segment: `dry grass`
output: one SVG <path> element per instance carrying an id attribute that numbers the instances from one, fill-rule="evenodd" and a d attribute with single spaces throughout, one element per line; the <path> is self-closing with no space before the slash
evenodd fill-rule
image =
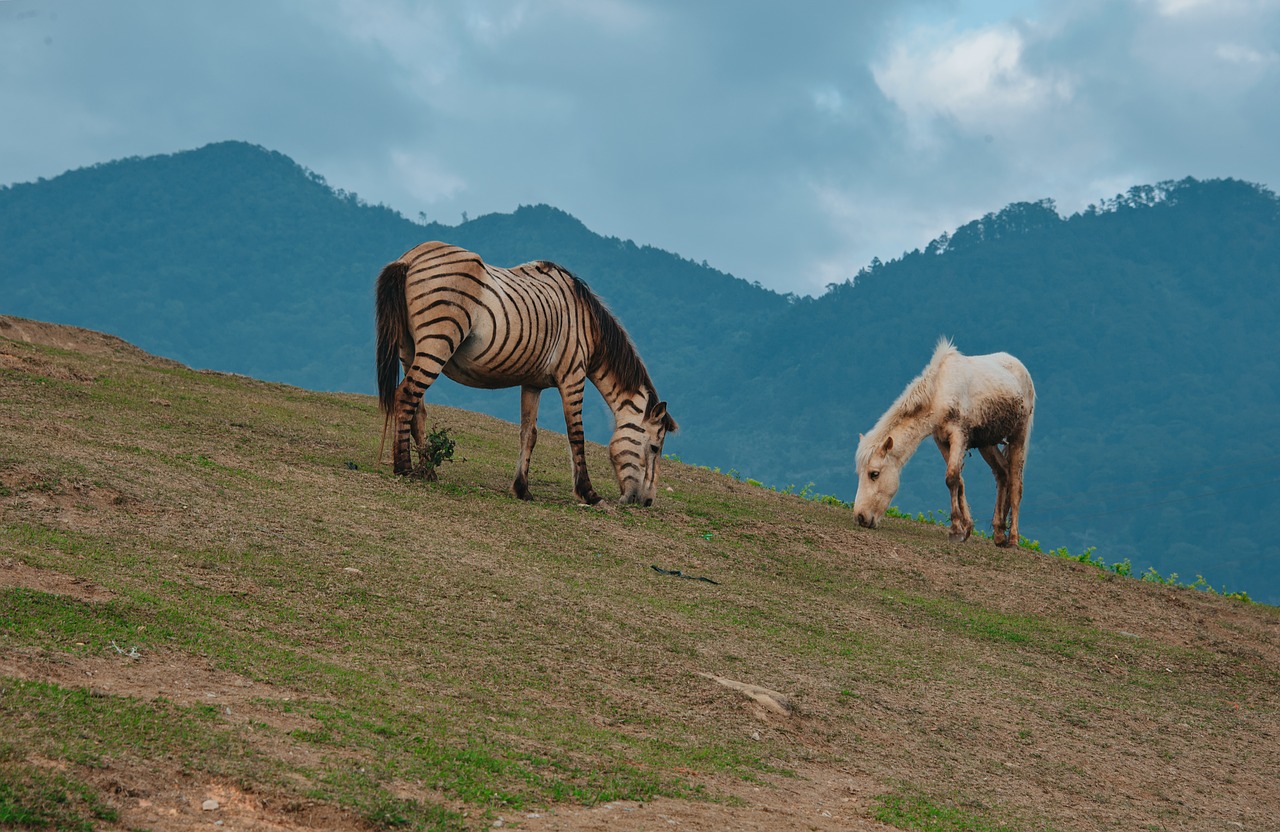
<path id="1" fill-rule="evenodd" d="M 382 420 L 371 397 L 325 394 L 182 368 L 92 333 L 0 319 L 0 781 L 18 784 L 0 809 L 73 813 L 54 827 L 185 828 L 218 818 L 269 828 L 481 828 L 501 819 L 532 829 L 653 828 L 673 819 L 688 829 L 883 829 L 875 815 L 906 828 L 929 828 L 910 811 L 933 815 L 941 829 L 1256 829 L 1280 827 L 1280 617 L 1275 609 L 1113 577 L 1090 567 L 980 542 L 952 546 L 938 528 L 899 520 L 876 532 L 856 528 L 846 512 L 671 462 L 651 510 L 574 505 L 564 438 L 544 432 L 531 469 L 532 503 L 508 496 L 518 434 L 513 424 L 434 407 L 427 422 L 449 427 L 458 451 L 435 484 L 397 479 L 375 463 Z M 796 709 L 781 715 L 702 673 L 780 692 Z M 602 449 L 588 451 L 602 493 L 613 484 Z M 664 575 L 651 566 L 714 579 L 716 584 Z"/>

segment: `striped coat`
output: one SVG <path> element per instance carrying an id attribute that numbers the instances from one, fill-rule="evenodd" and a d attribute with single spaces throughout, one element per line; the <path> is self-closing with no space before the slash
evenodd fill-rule
<path id="1" fill-rule="evenodd" d="M 582 406 L 586 381 L 592 381 L 614 414 L 615 428 L 609 450 L 624 503 L 653 503 L 664 436 L 677 429 L 626 332 L 584 282 L 554 263 L 538 261 L 506 269 L 485 264 L 478 255 L 443 242 L 426 242 L 384 267 L 376 286 L 377 370 L 380 402 L 389 424 L 394 424 L 394 471 L 409 474 L 411 438 L 421 442 L 421 399 L 440 373 L 462 384 L 482 388 L 521 387 L 521 447 L 513 491 L 520 498 L 529 500 L 528 467 L 537 434 L 537 413 L 541 391 L 554 386 L 561 394 L 574 474 L 574 496 L 591 505 L 601 500 L 590 483 L 585 458 Z"/>

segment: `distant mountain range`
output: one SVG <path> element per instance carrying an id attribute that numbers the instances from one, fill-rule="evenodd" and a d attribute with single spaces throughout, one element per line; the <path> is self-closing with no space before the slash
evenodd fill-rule
<path id="1" fill-rule="evenodd" d="M 1280 546 L 1267 524 L 1280 510 L 1280 200 L 1264 187 L 1234 180 L 1169 182 L 1138 188 L 1064 219 L 1049 201 L 1013 204 L 889 262 L 878 262 L 818 298 L 784 296 L 659 249 L 594 234 L 571 215 L 544 205 L 484 216 L 456 226 L 422 224 L 333 188 L 283 155 L 244 143 L 226 142 L 172 155 L 125 159 L 0 189 L 0 312 L 102 330 L 184 363 L 319 389 L 373 392 L 372 285 L 380 266 L 424 239 L 447 239 L 501 265 L 549 258 L 578 273 L 604 298 L 629 330 L 683 430 L 666 447 L 685 460 L 781 486 L 853 498 L 853 446 L 927 360 L 938 335 L 949 335 L 966 354 L 1005 350 L 1019 356 L 1035 376 L 1039 402 L 1027 476 L 1022 532 L 1049 547 L 1096 548 L 1110 562 L 1130 557 L 1137 573 L 1150 566 L 1280 604 Z M 926 444 L 907 469 L 897 504 L 907 511 L 945 510 L 948 500 L 938 453 Z M 429 399 L 516 420 L 519 394 L 439 384 Z M 985 465 L 975 455 L 966 471 L 975 517 L 988 528 L 993 490 Z M 597 398 L 585 416 L 591 439 L 608 439 L 609 415 Z M 544 407 L 543 425 L 563 431 L 556 407 Z"/>

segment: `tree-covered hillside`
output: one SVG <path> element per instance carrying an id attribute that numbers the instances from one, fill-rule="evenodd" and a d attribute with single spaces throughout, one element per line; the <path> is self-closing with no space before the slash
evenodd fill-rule
<path id="1" fill-rule="evenodd" d="M 183 362 L 326 390 L 372 391 L 372 283 L 381 266 L 418 242 L 432 238 L 458 243 L 503 266 L 539 258 L 556 260 L 585 278 L 625 322 L 683 430 L 667 443 L 673 454 L 782 487 L 793 484 L 852 499 L 854 443 L 925 363 L 939 334 L 970 354 L 1006 349 L 1025 360 L 1040 395 L 1021 529 L 1047 546 L 1098 547 L 1103 556 L 1211 582 L 1280 603 L 1280 547 L 1263 530 L 1280 508 L 1280 379 L 1275 336 L 1280 317 L 1280 201 L 1264 188 L 1231 180 L 1167 183 L 1137 190 L 1065 219 L 1048 202 L 1011 205 L 899 259 L 873 266 L 819 298 L 787 298 L 664 251 L 594 234 L 573 217 L 543 205 L 454 225 L 420 224 L 339 191 L 277 152 L 229 141 L 170 156 L 123 160 L 0 190 L 0 312 L 104 330 Z M 908 468 L 897 504 L 914 512 L 948 505 L 939 457 L 928 443 Z M 429 398 L 516 419 L 515 391 L 475 391 L 442 383 Z M 985 522 L 991 511 L 990 476 L 976 454 L 967 470 L 975 516 Z M 589 435 L 607 438 L 608 416 L 597 400 L 586 416 Z M 558 408 L 549 401 L 542 424 L 558 430 Z"/>

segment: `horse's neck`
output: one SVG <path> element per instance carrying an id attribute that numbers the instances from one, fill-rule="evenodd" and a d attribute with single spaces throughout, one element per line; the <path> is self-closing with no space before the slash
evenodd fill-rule
<path id="1" fill-rule="evenodd" d="M 623 417 L 629 415 L 633 416 L 644 414 L 647 395 L 647 391 L 628 392 L 615 374 L 610 368 L 603 366 L 590 374 L 590 379 L 597 388 L 605 402 L 612 412 L 616 422 L 620 422 Z"/>
<path id="2" fill-rule="evenodd" d="M 885 436 L 892 435 L 895 441 L 892 455 L 901 460 L 903 464 L 912 457 L 926 437 L 932 434 L 936 425 L 928 409 L 913 415 L 896 420 L 885 432 Z"/>

